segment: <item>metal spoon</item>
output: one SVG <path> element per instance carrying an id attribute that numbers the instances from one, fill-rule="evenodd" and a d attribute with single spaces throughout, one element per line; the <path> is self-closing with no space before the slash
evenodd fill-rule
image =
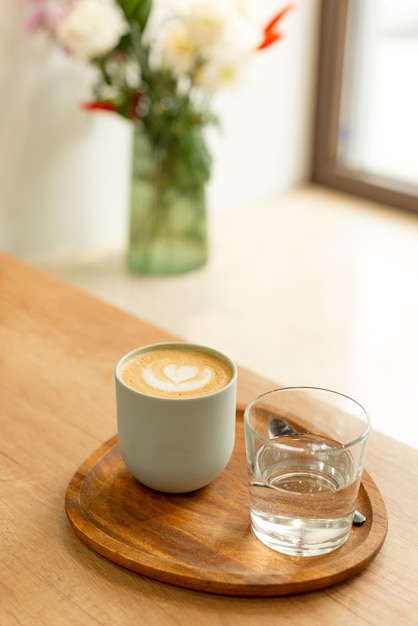
<path id="1" fill-rule="evenodd" d="M 302 434 L 297 431 L 284 419 L 275 417 L 270 420 L 268 429 L 270 438 L 275 438 L 281 436 L 297 435 Z M 365 516 L 357 510 L 355 509 L 353 519 L 353 524 L 357 526 L 364 524 L 366 520 L 366 516 Z"/>

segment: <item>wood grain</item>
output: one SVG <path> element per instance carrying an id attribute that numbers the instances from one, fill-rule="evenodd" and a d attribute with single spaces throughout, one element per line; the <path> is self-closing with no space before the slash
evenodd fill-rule
<path id="1" fill-rule="evenodd" d="M 291 626 L 335 624 L 340 625 L 381 626 L 385 624 L 410 625 L 415 623 L 418 609 L 418 537 L 415 524 L 418 518 L 417 451 L 377 432 L 371 434 L 366 461 L 366 469 L 378 486 L 386 505 L 389 522 L 388 535 L 381 550 L 368 566 L 356 576 L 325 589 L 292 596 L 253 598 L 222 596 L 184 589 L 153 580 L 118 566 L 88 548 L 74 533 L 65 514 L 64 499 L 71 477 L 87 458 L 116 432 L 116 420 L 113 369 L 119 357 L 132 348 L 143 344 L 177 338 L 164 330 L 110 306 L 7 255 L 0 253 L 0 608 L 1 626 L 30 625 L 82 625 L 206 626 L 276 626 L 279 622 Z M 238 401 L 244 405 L 257 394 L 280 385 L 239 367 Z"/>
<path id="2" fill-rule="evenodd" d="M 96 450 L 76 473 L 69 485 L 66 496 L 67 515 L 78 537 L 100 554 L 122 566 L 155 579 L 191 589 L 227 595 L 267 596 L 300 593 L 332 585 L 356 574 L 369 564 L 380 549 L 386 536 L 387 518 L 384 503 L 371 477 L 365 474 L 357 505 L 369 518 L 362 527 L 353 527 L 349 540 L 342 548 L 321 557 L 295 558 L 281 555 L 267 548 L 253 536 L 250 528 L 245 446 L 242 412 L 238 410 L 235 448 L 229 465 L 217 479 L 204 489 L 185 495 L 160 494 L 143 486 L 128 472 L 119 452 L 116 436 Z"/>

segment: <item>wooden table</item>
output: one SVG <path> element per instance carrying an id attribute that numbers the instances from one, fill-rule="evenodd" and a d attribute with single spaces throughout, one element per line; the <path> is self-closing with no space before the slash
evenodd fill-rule
<path id="1" fill-rule="evenodd" d="M 377 624 L 414 624 L 418 608 L 418 490 L 417 485 L 418 451 L 376 432 L 372 434 L 366 466 L 385 499 L 389 518 L 389 533 L 381 551 L 368 567 L 355 577 L 327 589 L 300 595 L 265 599 L 224 597 L 179 588 L 148 579 L 120 567 L 96 554 L 76 537 L 67 520 L 64 507 L 64 496 L 73 473 L 96 447 L 116 433 L 113 367 L 120 356 L 137 345 L 174 338 L 166 332 L 109 306 L 71 287 L 4 254 L 0 254 L 0 508 L 0 623 L 4 626 L 17 624 L 86 625 L 143 624 L 147 626 L 173 624 L 247 625 L 298 624 Z M 244 405 L 253 395 L 277 385 L 240 367 L 238 401 Z"/>

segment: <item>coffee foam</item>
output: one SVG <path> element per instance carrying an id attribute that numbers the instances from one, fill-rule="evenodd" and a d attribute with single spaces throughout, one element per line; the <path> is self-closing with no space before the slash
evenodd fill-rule
<path id="1" fill-rule="evenodd" d="M 121 372 L 121 378 L 123 382 L 134 389 L 149 395 L 175 398 L 176 397 L 191 397 L 209 394 L 226 386 L 232 378 L 232 372 L 230 366 L 222 360 L 211 354 L 182 348 L 164 348 L 160 349 L 154 349 L 138 354 L 126 363 Z"/>

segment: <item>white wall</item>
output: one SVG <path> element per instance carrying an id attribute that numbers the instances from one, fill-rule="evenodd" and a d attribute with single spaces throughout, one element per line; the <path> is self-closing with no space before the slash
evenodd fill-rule
<path id="1" fill-rule="evenodd" d="M 128 210 L 131 130 L 129 123 L 111 114 L 82 112 L 78 103 L 88 97 L 89 74 L 87 70 L 61 54 L 44 37 L 30 38 L 22 28 L 22 13 L 29 0 L 0 0 L 0 248 L 24 258 L 44 258 L 49 256 L 66 255 L 122 244 L 126 235 Z M 222 123 L 222 131 L 210 131 L 208 138 L 214 159 L 213 175 L 208 190 L 209 210 L 224 210 L 286 191 L 304 181 L 309 169 L 311 124 L 313 112 L 319 0 L 299 0 L 296 7 L 282 23 L 286 35 L 278 45 L 257 54 L 240 89 L 218 96 L 215 104 Z M 268 19 L 286 0 L 263 0 L 262 9 Z"/>

